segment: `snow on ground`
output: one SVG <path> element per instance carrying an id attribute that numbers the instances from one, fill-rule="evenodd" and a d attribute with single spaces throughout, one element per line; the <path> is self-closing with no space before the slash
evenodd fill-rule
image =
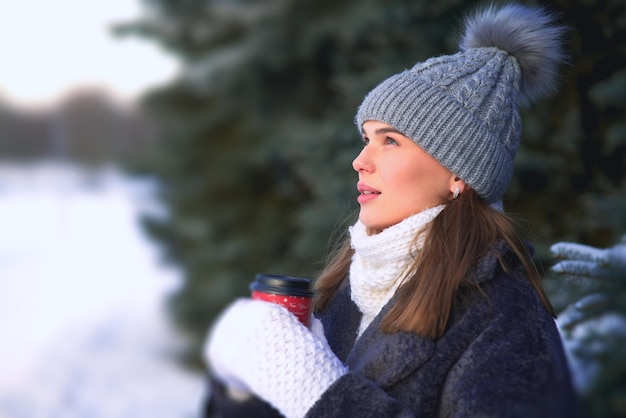
<path id="1" fill-rule="evenodd" d="M 149 182 L 126 179 L 114 167 L 90 173 L 67 165 L 49 164 L 22 166 L 4 163 L 0 165 L 0 357 L 0 418 L 77 417 L 197 417 L 204 389 L 201 376 L 184 371 L 174 360 L 172 354 L 183 341 L 168 323 L 163 306 L 164 297 L 178 284 L 179 272 L 159 266 L 156 247 L 143 234 L 137 222 L 140 210 L 152 209 Z"/>

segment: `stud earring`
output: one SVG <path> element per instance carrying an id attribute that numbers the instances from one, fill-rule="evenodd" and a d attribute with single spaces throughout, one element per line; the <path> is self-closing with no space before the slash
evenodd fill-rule
<path id="1" fill-rule="evenodd" d="M 460 194 L 461 190 L 460 186 L 457 186 L 457 187 L 454 192 L 452 198 L 453 200 L 458 198 L 458 197 Z"/>

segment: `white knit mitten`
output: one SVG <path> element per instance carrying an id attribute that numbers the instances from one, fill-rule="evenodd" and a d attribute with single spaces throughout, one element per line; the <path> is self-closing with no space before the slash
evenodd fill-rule
<path id="1" fill-rule="evenodd" d="M 269 302 L 240 299 L 227 308 L 217 321 L 210 332 L 204 347 L 205 359 L 217 378 L 239 391 L 249 390 L 268 402 L 289 418 L 303 417 L 329 386 L 346 373 L 347 369 L 331 350 L 322 334 L 319 336 L 321 323 L 315 321 L 311 327 L 317 332 L 312 332 L 300 323 L 296 317 L 283 307 Z"/>

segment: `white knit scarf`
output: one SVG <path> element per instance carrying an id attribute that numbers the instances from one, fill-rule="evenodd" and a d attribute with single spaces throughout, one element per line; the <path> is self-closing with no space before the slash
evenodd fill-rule
<path id="1" fill-rule="evenodd" d="M 423 245 L 425 234 L 421 233 L 415 242 L 416 246 L 411 247 L 416 235 L 441 212 L 445 205 L 440 205 L 415 214 L 375 235 L 368 235 L 365 226 L 359 221 L 349 229 L 351 237 L 351 246 L 355 250 L 350 267 L 350 275 L 351 297 L 363 315 L 358 334 L 359 337 L 393 295 L 403 281 L 405 270 L 414 259 Z"/>

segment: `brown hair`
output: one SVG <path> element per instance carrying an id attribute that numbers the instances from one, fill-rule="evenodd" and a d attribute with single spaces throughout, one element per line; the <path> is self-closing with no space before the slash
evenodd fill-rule
<path id="1" fill-rule="evenodd" d="M 449 202 L 446 207 L 431 223 L 425 238 L 424 246 L 409 269 L 405 282 L 397 291 L 397 300 L 381 323 L 381 330 L 388 333 L 400 331 L 413 332 L 436 339 L 443 335 L 457 291 L 479 259 L 487 254 L 498 241 L 506 242 L 520 262 L 529 280 L 549 313 L 554 316 L 554 310 L 543 289 L 540 276 L 515 222 L 505 214 L 491 207 L 469 187 L 458 198 Z M 347 238 L 326 265 L 316 283 L 318 294 L 316 309 L 324 309 L 347 275 L 353 253 Z M 507 272 L 507 264 L 501 255 L 497 255 L 501 267 Z"/>

